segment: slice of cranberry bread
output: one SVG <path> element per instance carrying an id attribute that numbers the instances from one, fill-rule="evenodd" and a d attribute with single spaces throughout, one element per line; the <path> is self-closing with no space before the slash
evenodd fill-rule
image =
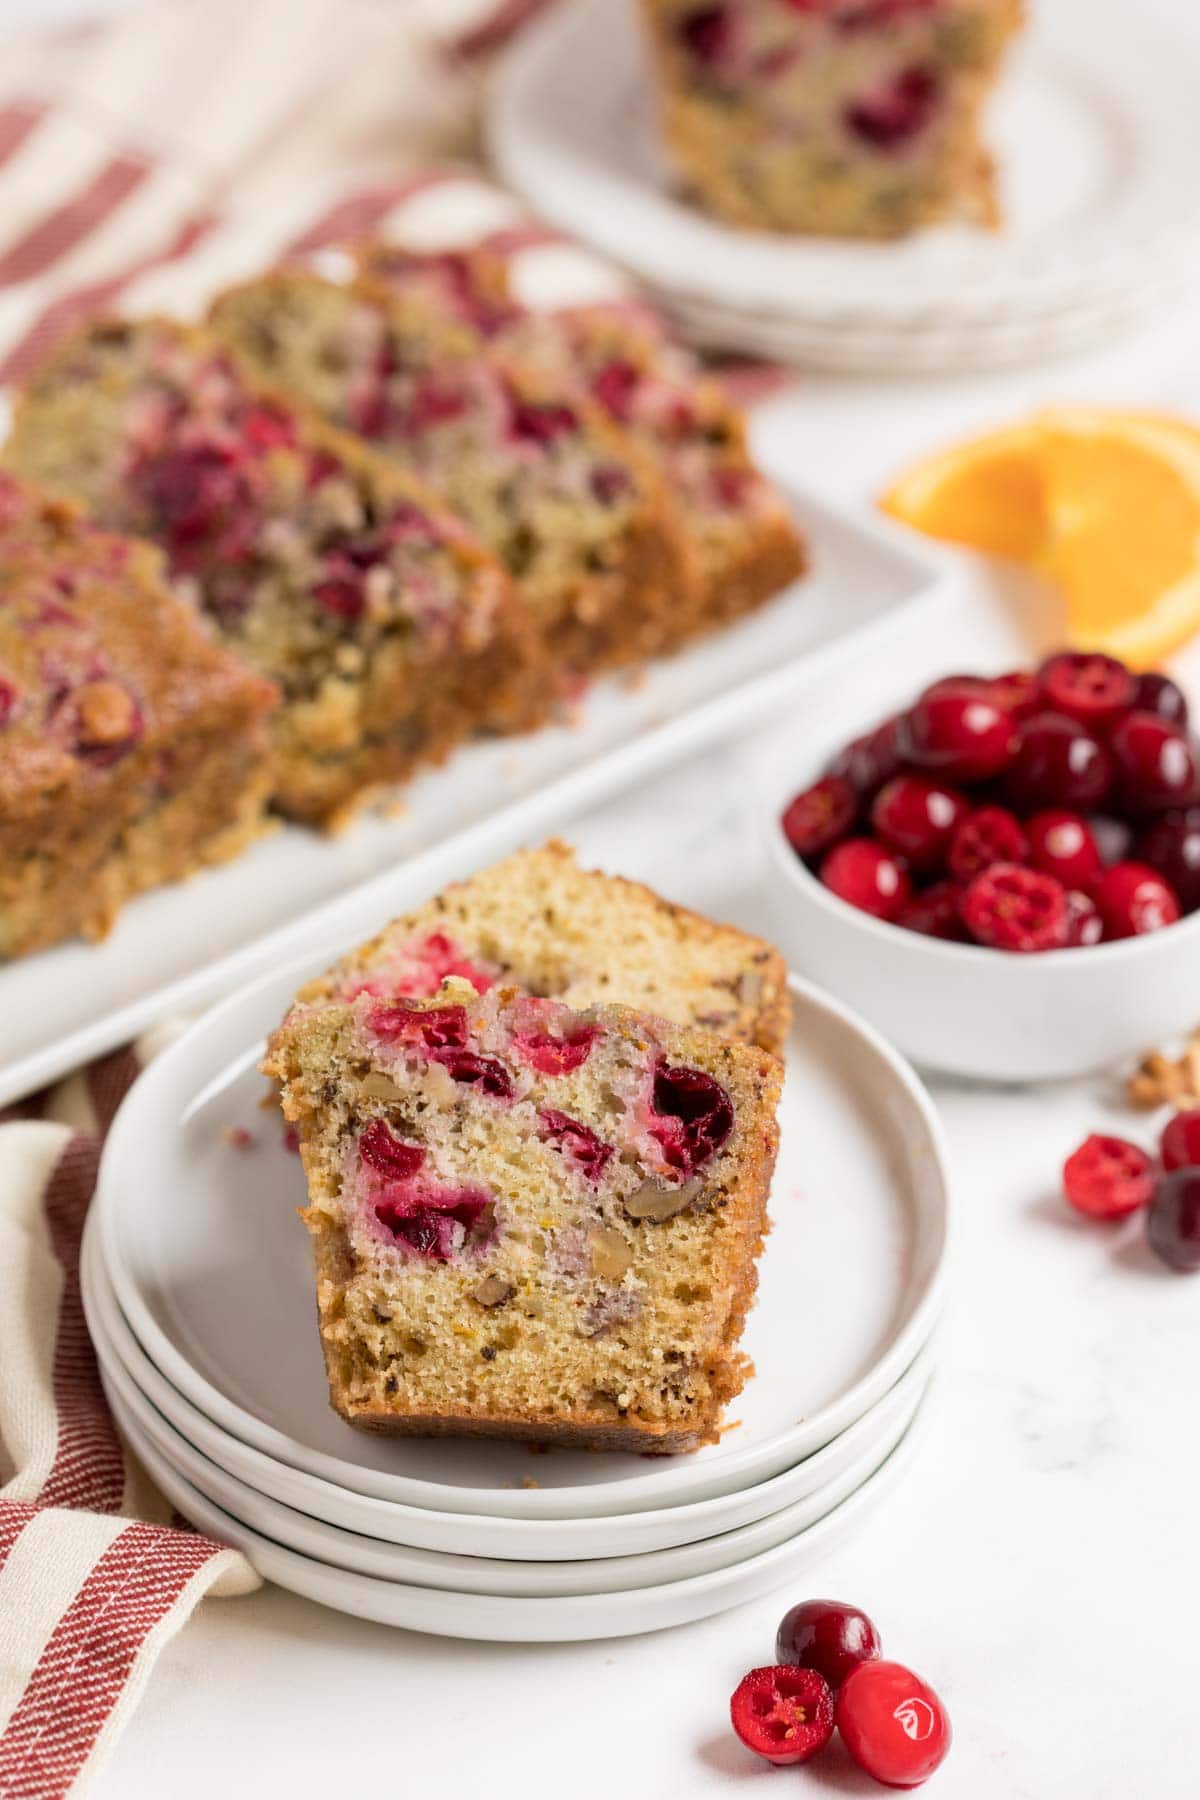
<path id="1" fill-rule="evenodd" d="M 981 110 L 1023 16 L 1023 0 L 717 0 L 640 0 L 653 52 L 666 145 L 683 183 L 700 204 L 735 226 L 775 231 L 891 238 L 948 218 L 994 225 L 998 217 L 993 164 L 981 138 Z"/>
<path id="2" fill-rule="evenodd" d="M 10 466 L 84 502 L 107 526 L 152 537 L 165 549 L 176 591 L 195 602 L 219 640 L 279 685 L 284 699 L 275 720 L 276 805 L 294 817 L 332 825 L 374 792 L 441 758 L 475 729 L 511 729 L 537 720 L 549 684 L 538 634 L 506 574 L 452 514 L 412 477 L 253 381 L 227 348 L 207 335 L 159 319 L 95 324 L 58 351 L 21 398 L 6 458 Z"/>
<path id="3" fill-rule="evenodd" d="M 349 954 L 299 993 L 301 1003 L 352 999 L 362 992 L 381 998 L 432 996 L 446 978 L 466 979 L 479 993 L 507 984 L 576 1008 L 612 1001 L 780 1053 L 789 1021 L 787 970 L 781 955 L 766 941 L 673 904 L 640 883 L 580 868 L 569 846 L 553 839 L 541 848 L 522 851 L 444 891 Z"/>
<path id="4" fill-rule="evenodd" d="M 234 855 L 263 829 L 271 776 L 268 717 L 277 697 L 271 686 L 207 638 L 194 617 L 165 587 L 159 558 L 147 547 L 91 528 L 72 508 L 0 477 L 0 957 L 13 957 L 79 934 L 100 938 L 128 897 Z"/>
<path id="5" fill-rule="evenodd" d="M 521 307 L 506 282 L 506 259 L 492 250 L 419 255 L 378 243 L 361 252 L 362 267 L 395 294 L 438 294 L 445 313 L 473 326 L 527 365 L 590 399 L 637 442 L 659 470 L 678 517 L 690 567 L 660 647 L 674 648 L 755 608 L 799 576 L 805 567 L 805 548 L 787 504 L 750 458 L 744 419 L 718 381 L 702 376 L 692 356 L 669 342 L 650 310 L 636 305 L 598 305 L 544 313 Z"/>
<path id="6" fill-rule="evenodd" d="M 360 995 L 351 1003 L 296 1008 L 272 1040 L 264 1070 L 281 1081 L 284 1114 L 297 1125 L 310 1198 L 304 1218 L 314 1242 L 320 1326 L 333 1406 L 351 1423 L 374 1431 L 528 1438 L 605 1449 L 676 1453 L 715 1439 L 723 1404 L 742 1387 L 749 1367 L 736 1348 L 754 1291 L 776 1145 L 781 1066 L 767 1053 L 614 1006 L 579 1011 L 507 988 L 478 995 L 469 984 L 451 982 L 429 1002 Z"/>
<path id="7" fill-rule="evenodd" d="M 624 433 L 569 385 L 491 348 L 468 324 L 416 290 L 399 299 L 374 280 L 338 285 L 303 271 L 280 271 L 223 296 L 210 315 L 214 327 L 268 378 L 297 394 L 335 424 L 357 432 L 429 483 L 472 527 L 517 579 L 556 661 L 578 672 L 642 659 L 663 644 L 686 576 L 686 559 L 677 519 L 655 469 Z"/>

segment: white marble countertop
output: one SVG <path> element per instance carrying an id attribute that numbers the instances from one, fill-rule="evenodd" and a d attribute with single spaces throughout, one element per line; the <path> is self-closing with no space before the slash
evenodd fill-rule
<path id="1" fill-rule="evenodd" d="M 955 1294 L 938 1388 L 918 1461 L 893 1497 L 793 1591 L 663 1635 L 578 1646 L 501 1646 L 421 1637 L 344 1618 L 272 1588 L 244 1600 L 208 1602 L 161 1658 L 137 1713 L 93 1790 L 96 1800 L 211 1800 L 214 1794 L 474 1796 L 536 1800 L 728 1796 L 771 1782 L 816 1794 L 878 1795 L 835 1746 L 802 1775 L 770 1774 L 732 1738 L 727 1696 L 748 1667 L 771 1660 L 776 1621 L 792 1600 L 822 1593 L 861 1603 L 882 1629 L 886 1652 L 917 1667 L 943 1694 L 954 1721 L 955 1750 L 929 1790 L 941 1800 L 1180 1800 L 1197 1794 L 1196 1499 L 1200 1470 L 1194 1389 L 1200 1284 L 1164 1272 L 1143 1249 L 1137 1223 L 1113 1235 L 1069 1219 L 1055 1191 L 1062 1158 L 1087 1131 L 1126 1120 L 1108 1110 L 1102 1082 L 1001 1092 L 934 1084 L 954 1154 L 960 1229 Z M 924 448 L 1056 397 L 1200 407 L 1200 311 L 1093 358 L 991 379 L 924 383 L 832 382 L 810 377 L 758 420 L 765 453 L 817 473 L 826 492 L 865 503 L 882 478 Z M 759 780 L 783 766 L 779 732 L 758 739 L 746 738 L 578 821 L 571 832 L 584 858 L 648 880 L 678 899 L 752 926 L 765 924 L 751 814 Z M 970 654 L 973 606 L 993 604 L 981 583 L 932 630 L 880 669 L 848 671 L 841 684 L 849 713 L 885 682 L 897 694 Z M 72 0 L 7 0 L 4 25 L 81 11 Z M 802 751 L 806 709 L 798 709 L 786 736 Z M 1173 19 L 1180 0 L 1154 0 Z"/>

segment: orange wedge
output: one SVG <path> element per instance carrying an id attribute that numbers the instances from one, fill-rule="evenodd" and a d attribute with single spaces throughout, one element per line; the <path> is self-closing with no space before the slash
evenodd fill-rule
<path id="1" fill-rule="evenodd" d="M 929 458 L 900 479 L 882 499 L 885 510 L 928 535 L 1027 563 L 1054 580 L 1065 596 L 1069 639 L 1078 648 L 1104 650 L 1138 668 L 1152 667 L 1200 630 L 1200 429 L 1172 416 L 1066 407 L 1045 411 L 1027 422 Z"/>

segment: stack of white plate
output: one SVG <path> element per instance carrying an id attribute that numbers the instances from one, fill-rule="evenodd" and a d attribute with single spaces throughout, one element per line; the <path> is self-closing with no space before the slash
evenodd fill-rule
<path id="1" fill-rule="evenodd" d="M 243 1549 L 264 1576 L 323 1603 L 371 1619 L 440 1634 L 547 1642 L 636 1633 L 707 1616 L 786 1583 L 883 1498 L 912 1455 L 913 1432 L 933 1371 L 946 1268 L 948 1213 L 946 1161 L 937 1121 L 920 1083 L 895 1053 L 841 1006 L 796 980 L 771 1234 L 745 1344 L 757 1367 L 718 1444 L 690 1456 L 663 1459 L 558 1451 L 474 1440 L 393 1440 L 355 1432 L 329 1409 L 315 1323 L 307 1237 L 294 1215 L 304 1193 L 299 1161 L 282 1146 L 278 1117 L 264 1110 L 256 1060 L 307 967 L 273 976 L 207 1016 L 152 1065 L 130 1094 L 109 1137 L 84 1249 L 84 1300 L 108 1395 L 122 1429 L 165 1494 L 196 1526 Z"/>
<path id="2" fill-rule="evenodd" d="M 632 15 L 640 0 L 576 0 L 518 42 L 495 92 L 490 120 L 492 149 L 501 173 L 549 223 L 595 247 L 636 276 L 681 328 L 703 345 L 829 368 L 897 372 L 1013 365 L 1098 344 L 1192 292 L 1200 272 L 1200 190 L 1194 180 L 1195 102 L 1200 66 L 1195 50 L 1141 16 L 1134 27 L 1125 0 L 1041 4 L 1003 79 L 989 131 L 1003 176 L 1003 229 L 941 228 L 893 244 L 787 237 L 730 229 L 678 198 L 659 147 L 644 46 Z"/>

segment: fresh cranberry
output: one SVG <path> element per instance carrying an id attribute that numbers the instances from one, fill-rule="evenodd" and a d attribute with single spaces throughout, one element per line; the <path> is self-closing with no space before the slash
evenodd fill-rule
<path id="1" fill-rule="evenodd" d="M 1171 888 L 1157 872 L 1148 866 L 1134 862 L 1124 862 L 1106 870 L 1092 889 L 1092 894 L 1103 921 L 1106 939 L 1123 939 L 1156 931 L 1177 922 L 1181 916 L 1179 902 Z"/>
<path id="2" fill-rule="evenodd" d="M 1126 807 L 1135 813 L 1152 812 L 1187 806 L 1200 801 L 1200 746 L 1188 733 L 1153 713 L 1131 712 L 1115 727 L 1110 741 L 1117 772 L 1118 791 Z"/>
<path id="3" fill-rule="evenodd" d="M 1200 1172 L 1190 1167 L 1172 1171 L 1159 1182 L 1148 1214 L 1147 1227 L 1150 1247 L 1160 1259 L 1179 1272 L 1193 1272 L 1200 1269 Z"/>
<path id="4" fill-rule="evenodd" d="M 847 1678 L 837 1698 L 836 1723 L 851 1756 L 869 1775 L 884 1784 L 905 1789 L 920 1785 L 940 1766 L 950 1749 L 952 1733 L 948 1715 L 937 1693 L 910 1670 L 892 1661 L 872 1660 L 861 1663 Z"/>
<path id="5" fill-rule="evenodd" d="M 427 1259 L 438 1262 L 449 1262 L 472 1236 L 485 1235 L 477 1229 L 491 1218 L 492 1197 L 478 1188 L 442 1189 L 420 1188 L 408 1194 L 396 1190 L 374 1205 L 375 1216 L 394 1238 Z"/>
<path id="6" fill-rule="evenodd" d="M 15 713 L 19 696 L 19 691 L 15 684 L 5 678 L 0 677 L 0 728 L 6 726 Z"/>
<path id="7" fill-rule="evenodd" d="M 1169 1172 L 1186 1167 L 1200 1167 L 1200 1108 L 1176 1112 L 1162 1132 L 1160 1143 L 1163 1167 Z"/>
<path id="8" fill-rule="evenodd" d="M 1062 1172 L 1063 1192 L 1068 1202 L 1078 1211 L 1090 1217 L 1105 1219 L 1121 1218 L 1148 1204 L 1152 1198 L 1154 1183 L 1151 1159 L 1137 1146 L 1118 1137 L 1093 1134 L 1067 1159 Z"/>
<path id="9" fill-rule="evenodd" d="M 600 1026 L 583 1024 L 560 1036 L 551 1033 L 530 1030 L 513 1032 L 513 1043 L 526 1061 L 536 1072 L 551 1077 L 568 1074 L 583 1066 L 587 1062 L 595 1041 L 602 1035 Z"/>
<path id="10" fill-rule="evenodd" d="M 416 1174 L 425 1161 L 425 1150 L 419 1145 L 409 1143 L 396 1137 L 383 1120 L 375 1119 L 367 1126 L 359 1140 L 359 1156 L 379 1173 L 391 1179 L 404 1180 Z"/>
<path id="11" fill-rule="evenodd" d="M 941 88 L 936 71 L 923 66 L 913 66 L 888 82 L 849 104 L 843 114 L 846 126 L 855 135 L 875 148 L 890 150 L 908 143 L 925 128 L 937 109 Z"/>
<path id="12" fill-rule="evenodd" d="M 466 1049 L 450 1048 L 434 1052 L 432 1059 L 445 1069 L 456 1083 L 473 1087 L 492 1098 L 507 1100 L 514 1096 L 515 1090 L 510 1073 L 497 1058 L 480 1054 Z"/>
<path id="13" fill-rule="evenodd" d="M 894 920 L 911 896 L 911 881 L 905 868 L 893 853 L 872 839 L 853 837 L 836 846 L 825 857 L 819 870 L 820 880 L 842 900 L 880 919 Z"/>
<path id="14" fill-rule="evenodd" d="M 1088 824 L 1099 851 L 1103 865 L 1109 867 L 1129 858 L 1134 839 L 1133 827 L 1126 821 L 1106 814 L 1091 814 L 1088 819 Z"/>
<path id="15" fill-rule="evenodd" d="M 902 774 L 895 777 L 881 789 L 872 806 L 871 823 L 878 836 L 891 848 L 904 856 L 913 867 L 924 870 L 939 866 L 952 835 L 969 808 L 969 802 L 957 790 L 930 778 L 914 774 Z"/>
<path id="16" fill-rule="evenodd" d="M 700 7 L 685 15 L 677 27 L 682 41 L 697 60 L 709 65 L 718 64 L 731 47 L 733 39 L 733 23 L 729 8 L 723 5 Z"/>
<path id="17" fill-rule="evenodd" d="M 999 806 L 984 806 L 968 814 L 954 833 L 949 850 L 948 865 L 951 875 L 961 882 L 969 882 L 996 863 L 1022 864 L 1028 856 L 1029 844 L 1020 823 L 1012 813 Z"/>
<path id="18" fill-rule="evenodd" d="M 868 799 L 887 781 L 899 772 L 901 764 L 900 735 L 901 719 L 897 717 L 887 720 L 874 730 L 852 741 L 834 760 L 827 771 L 828 775 L 845 779 L 861 798 Z"/>
<path id="19" fill-rule="evenodd" d="M 1101 942 L 1104 934 L 1103 921 L 1096 905 L 1089 893 L 1079 889 L 1070 889 L 1067 894 L 1067 947 L 1091 947 Z"/>
<path id="20" fill-rule="evenodd" d="M 847 1604 L 833 1601 L 813 1600 L 796 1605 L 786 1614 L 779 1627 L 776 1640 L 776 1658 L 779 1665 L 793 1664 L 816 1670 L 835 1691 L 859 1663 L 880 1657 L 881 1641 L 877 1629 L 865 1613 Z"/>
<path id="21" fill-rule="evenodd" d="M 987 697 L 986 691 L 960 682 L 921 697 L 900 727 L 899 744 L 902 760 L 959 782 L 971 783 L 989 779 L 1004 770 L 1011 760 L 1017 743 L 1012 717 Z"/>
<path id="22" fill-rule="evenodd" d="M 1018 865 L 998 863 L 974 879 L 968 887 L 962 901 L 963 918 L 972 936 L 982 945 L 1022 953 L 1036 953 L 1066 946 L 1068 922 L 1066 889 L 1054 878 Z"/>
<path id="23" fill-rule="evenodd" d="M 999 676 L 989 679 L 986 685 L 988 694 L 992 701 L 1016 719 L 1023 719 L 1039 709 L 1040 693 L 1037 677 L 1027 670 L 1007 671 Z"/>
<path id="24" fill-rule="evenodd" d="M 903 929 L 949 941 L 962 941 L 966 935 L 961 916 L 961 889 L 955 881 L 943 880 L 915 893 L 897 915 L 894 922 Z"/>
<path id="25" fill-rule="evenodd" d="M 1047 708 L 1074 718 L 1093 731 L 1101 732 L 1135 706 L 1137 689 L 1136 679 L 1125 665 L 1116 659 L 1098 653 L 1064 652 L 1049 658 L 1038 671 L 1038 681 L 1044 704 Z"/>
<path id="26" fill-rule="evenodd" d="M 514 439 L 543 447 L 549 445 L 561 436 L 574 430 L 578 423 L 577 413 L 570 407 L 561 403 L 539 403 L 526 400 L 514 393 L 510 398 L 509 432 Z"/>
<path id="27" fill-rule="evenodd" d="M 1173 889 L 1184 912 L 1189 913 L 1200 908 L 1200 807 L 1165 815 L 1148 825 L 1137 837 L 1134 855 L 1137 860 L 1156 870 Z"/>
<path id="28" fill-rule="evenodd" d="M 542 1135 L 552 1141 L 576 1166 L 593 1185 L 598 1184 L 614 1152 L 612 1145 L 606 1143 L 588 1126 L 555 1109 L 543 1109 L 538 1116 Z"/>
<path id="29" fill-rule="evenodd" d="M 806 1763 L 828 1743 L 834 1728 L 834 1703 L 827 1681 L 813 1669 L 787 1665 L 754 1669 L 744 1678 L 732 1696 L 730 1705 L 732 1726 L 744 1745 L 771 1763 L 782 1766 Z"/>
<path id="30" fill-rule="evenodd" d="M 1077 814 L 1061 809 L 1047 809 L 1036 814 L 1028 821 L 1029 859 L 1032 866 L 1056 877 L 1066 886 L 1086 889 L 1101 873 L 1103 866 L 1100 851 L 1086 821 Z"/>
<path id="31" fill-rule="evenodd" d="M 1053 806 L 1090 809 L 1102 803 L 1112 787 L 1113 762 L 1106 748 L 1077 721 L 1055 713 L 1039 712 L 1022 722 L 1016 754 L 1003 782 L 1006 799 L 1019 811 L 1026 812 Z"/>
<path id="32" fill-rule="evenodd" d="M 1159 672 L 1147 672 L 1138 678 L 1136 695 L 1133 705 L 1136 710 L 1154 714 L 1181 728 L 1186 728 L 1189 720 L 1189 706 L 1184 694 L 1174 681 Z"/>
<path id="33" fill-rule="evenodd" d="M 782 817 L 782 827 L 791 846 L 799 857 L 808 858 L 818 856 L 846 835 L 854 827 L 858 812 L 858 797 L 846 777 L 831 775 L 824 777 L 792 800 Z"/>
<path id="34" fill-rule="evenodd" d="M 689 1067 L 672 1067 L 660 1061 L 653 1076 L 653 1120 L 648 1128 L 660 1145 L 667 1164 L 688 1178 L 704 1166 L 722 1147 L 734 1127 L 734 1110 L 728 1094 L 721 1084 L 705 1072 Z"/>
<path id="35" fill-rule="evenodd" d="M 638 370 L 628 361 L 618 359 L 606 364 L 593 378 L 592 388 L 597 401 L 612 418 L 626 424 L 631 416 L 633 401 L 641 381 Z"/>

